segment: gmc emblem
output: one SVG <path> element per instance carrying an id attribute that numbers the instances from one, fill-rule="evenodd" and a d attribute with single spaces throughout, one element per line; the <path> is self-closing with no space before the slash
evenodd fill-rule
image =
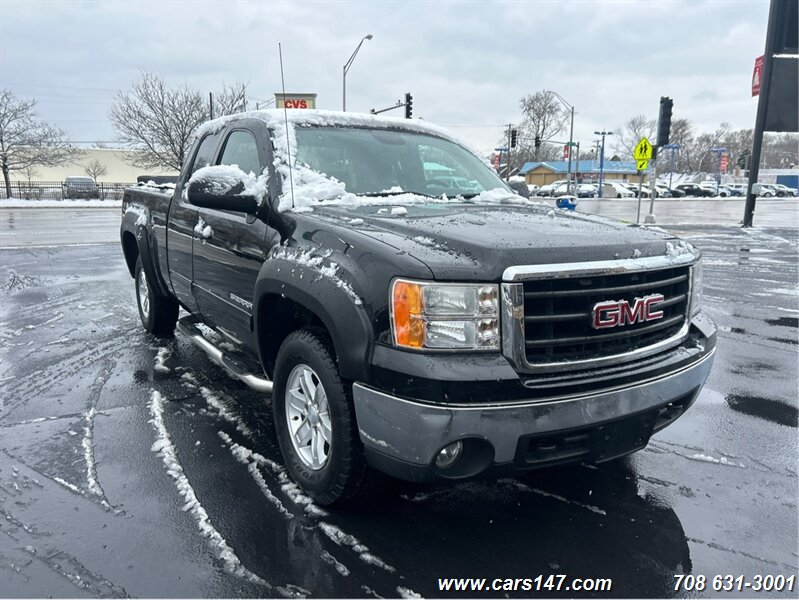
<path id="1" fill-rule="evenodd" d="M 605 301 L 595 304 L 592 310 L 592 327 L 596 330 L 661 319 L 664 314 L 662 310 L 656 310 L 656 306 L 664 301 L 664 296 L 660 294 L 652 294 L 641 298 L 636 298 L 632 304 L 625 300 L 615 301 Z"/>

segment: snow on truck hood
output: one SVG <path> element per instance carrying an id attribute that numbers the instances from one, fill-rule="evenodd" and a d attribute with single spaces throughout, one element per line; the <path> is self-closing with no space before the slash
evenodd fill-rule
<path id="1" fill-rule="evenodd" d="M 490 167 L 490 163 L 467 145 L 442 128 L 421 121 L 365 114 L 317 110 L 289 110 L 269 109 L 236 114 L 218 118 L 202 125 L 195 135 L 195 140 L 220 131 L 229 123 L 243 119 L 257 119 L 262 121 L 273 131 L 274 167 L 283 180 L 282 191 L 278 205 L 278 211 L 306 212 L 318 206 L 346 205 L 350 206 L 391 204 L 395 205 L 440 202 L 463 202 L 462 198 L 445 196 L 437 198 L 410 193 L 399 195 L 387 193 L 385 197 L 364 197 L 347 192 L 343 183 L 294 160 L 294 151 L 297 147 L 295 128 L 304 126 L 365 127 L 401 130 L 432 135 L 448 140 L 467 149 L 482 162 Z M 233 166 L 200 168 L 189 181 L 219 179 L 223 188 L 230 189 L 240 182 L 246 193 L 254 194 L 260 205 L 266 196 L 267 174 L 248 174 Z M 523 198 L 498 187 L 470 198 L 470 202 L 501 203 L 523 202 Z M 291 172 L 289 172 L 289 156 L 291 156 Z"/>

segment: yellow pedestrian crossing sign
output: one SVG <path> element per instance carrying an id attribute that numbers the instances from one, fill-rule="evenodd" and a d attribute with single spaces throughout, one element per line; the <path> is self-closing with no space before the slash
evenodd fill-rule
<path id="1" fill-rule="evenodd" d="M 637 168 L 638 171 L 643 171 L 647 170 L 648 166 L 648 160 L 636 160 Z"/>
<path id="2" fill-rule="evenodd" d="M 648 139 L 646 137 L 642 137 L 636 146 L 633 153 L 634 158 L 640 163 L 640 161 L 647 161 L 652 158 L 653 151 L 652 146 Z M 644 170 L 646 166 L 642 169 L 639 165 L 639 170 Z"/>

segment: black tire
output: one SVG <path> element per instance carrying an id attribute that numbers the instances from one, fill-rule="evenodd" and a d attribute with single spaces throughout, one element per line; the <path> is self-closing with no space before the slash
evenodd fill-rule
<path id="1" fill-rule="evenodd" d="M 135 269 L 135 286 L 137 305 L 141 321 L 146 331 L 158 337 L 173 337 L 176 323 L 178 318 L 179 306 L 175 300 L 161 295 L 149 282 L 140 257 L 138 256 Z M 144 291 L 141 286 L 147 287 Z"/>
<path id="2" fill-rule="evenodd" d="M 284 340 L 276 359 L 272 406 L 275 427 L 284 462 L 292 478 L 317 502 L 324 505 L 342 503 L 356 499 L 364 492 L 369 472 L 358 431 L 350 387 L 344 383 L 339 375 L 332 346 L 324 331 L 317 329 L 303 329 L 292 333 Z M 308 464 L 309 456 L 303 457 L 294 442 L 289 423 L 290 418 L 296 423 L 312 422 L 311 410 L 306 406 L 307 414 L 291 417 L 286 408 L 287 388 L 291 377 L 298 372 L 302 373 L 305 366 L 311 369 L 317 384 L 322 386 L 327 399 L 326 405 L 331 443 L 322 442 L 327 451 L 324 463 L 314 468 Z M 294 390 L 301 393 L 302 397 L 306 397 L 305 388 Z M 320 424 L 318 431 L 322 432 L 321 417 L 317 415 L 316 419 Z M 309 448 L 315 443 L 310 440 Z"/>

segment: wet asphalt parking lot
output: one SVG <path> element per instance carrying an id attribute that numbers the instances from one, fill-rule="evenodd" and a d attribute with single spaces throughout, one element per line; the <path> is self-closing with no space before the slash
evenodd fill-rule
<path id="1" fill-rule="evenodd" d="M 0 595 L 7 597 L 55 596 L 66 597 L 251 597 L 256 596 L 373 597 L 469 595 L 438 591 L 438 577 L 533 578 L 540 574 L 613 578 L 612 592 L 561 592 L 568 596 L 629 597 L 722 596 L 724 592 L 674 590 L 674 574 L 714 575 L 797 575 L 797 337 L 799 322 L 796 211 L 764 211 L 758 228 L 748 231 L 733 226 L 741 211 L 713 211 L 716 225 L 665 225 L 704 250 L 704 307 L 720 328 L 715 368 L 694 407 L 672 426 L 654 436 L 647 449 L 618 462 L 536 471 L 520 479 L 463 483 L 453 486 L 403 487 L 360 507 L 334 510 L 315 506 L 286 478 L 272 430 L 268 398 L 229 378 L 184 338 L 160 341 L 143 333 L 135 306 L 133 285 L 116 242 L 119 210 L 3 210 L 0 214 L 0 370 Z M 684 203 L 659 204 L 660 222 L 702 222 L 709 210 Z M 730 593 L 739 597 L 797 597 L 795 591 Z M 593 207 L 629 219 L 630 203 Z M 558 595 L 543 591 L 508 595 Z"/>

